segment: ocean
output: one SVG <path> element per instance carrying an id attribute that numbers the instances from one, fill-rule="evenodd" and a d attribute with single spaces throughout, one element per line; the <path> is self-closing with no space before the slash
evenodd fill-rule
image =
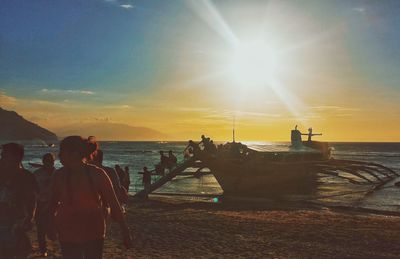
<path id="1" fill-rule="evenodd" d="M 400 181 L 400 177 L 388 183 L 379 190 L 367 195 L 363 191 L 365 187 L 356 185 L 328 176 L 320 175 L 318 192 L 312 196 L 287 197 L 293 201 L 307 201 L 334 206 L 347 206 L 394 212 L 400 212 L 400 187 L 395 187 L 393 183 Z M 127 166 L 130 168 L 131 184 L 129 192 L 132 194 L 142 189 L 141 177 L 138 173 L 145 166 L 152 170 L 159 161 L 159 151 L 173 151 L 181 162 L 183 158 L 183 151 L 188 142 L 109 142 L 100 142 L 100 146 L 104 153 L 104 164 L 111 167 L 117 164 L 123 167 Z M 334 148 L 333 157 L 339 159 L 355 160 L 379 163 L 400 173 L 400 143 L 329 143 Z M 185 196 L 190 199 L 205 199 L 214 200 L 212 196 L 219 197 L 223 192 L 218 183 L 212 175 L 206 175 L 199 178 L 195 178 L 191 176 L 179 176 L 156 191 L 160 194 L 167 194 Z M 49 147 L 40 143 L 34 144 L 25 144 L 25 153 L 24 166 L 29 170 L 35 170 L 29 166 L 29 162 L 40 163 L 42 155 L 48 152 L 58 155 L 58 147 Z M 258 145 L 290 145 L 287 143 L 257 142 Z M 58 160 L 55 167 L 61 167 Z"/>

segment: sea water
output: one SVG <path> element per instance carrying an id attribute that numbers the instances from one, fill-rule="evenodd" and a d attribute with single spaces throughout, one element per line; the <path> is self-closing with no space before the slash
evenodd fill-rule
<path id="1" fill-rule="evenodd" d="M 311 201 L 329 205 L 361 207 L 370 209 L 400 212 L 400 187 L 394 187 L 394 183 L 400 180 L 400 178 L 388 183 L 381 189 L 367 195 L 363 191 L 365 187 L 352 184 L 329 176 L 319 175 L 319 187 L 317 192 L 311 196 L 287 197 L 295 201 Z M 117 164 L 123 167 L 128 166 L 131 179 L 130 193 L 134 193 L 143 188 L 140 173 L 145 165 L 151 170 L 160 160 L 159 151 L 171 151 L 178 157 L 178 161 L 183 161 L 183 152 L 188 142 L 101 142 L 100 146 L 104 153 L 104 165 L 113 167 Z M 400 143 L 329 143 L 334 150 L 333 156 L 338 159 L 356 160 L 379 163 L 400 173 Z M 206 175 L 198 178 L 190 176 L 180 176 L 169 182 L 156 192 L 164 194 L 185 195 L 194 199 L 198 197 L 212 197 L 221 195 L 223 192 L 218 183 L 212 175 Z M 58 155 L 58 147 L 49 147 L 39 143 L 35 144 L 25 144 L 25 153 L 24 166 L 30 170 L 35 170 L 28 163 L 40 163 L 42 155 L 48 152 Z M 289 145 L 289 143 L 258 143 L 258 145 Z M 58 160 L 55 167 L 61 167 Z M 159 176 L 153 176 L 154 181 Z"/>

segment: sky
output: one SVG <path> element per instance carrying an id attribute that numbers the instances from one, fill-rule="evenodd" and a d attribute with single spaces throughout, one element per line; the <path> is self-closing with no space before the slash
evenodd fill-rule
<path id="1" fill-rule="evenodd" d="M 151 0 L 57 0 L 4 0 L 0 4 L 0 107 L 16 111 L 29 120 L 55 131 L 86 123 L 122 123 L 127 125 L 148 127 L 163 132 L 172 140 L 188 140 L 205 134 L 217 140 L 230 140 L 234 124 L 237 140 L 286 141 L 290 139 L 290 131 L 296 124 L 305 133 L 309 127 L 324 134 L 317 140 L 338 141 L 400 141 L 400 49 L 400 1 L 392 0 L 375 1 L 273 0 L 269 1 Z"/>

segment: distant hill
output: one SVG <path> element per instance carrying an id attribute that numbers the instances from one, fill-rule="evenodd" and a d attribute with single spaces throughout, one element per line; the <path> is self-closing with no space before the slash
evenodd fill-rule
<path id="1" fill-rule="evenodd" d="M 41 127 L 40 126 L 25 119 L 14 111 L 8 111 L 0 108 L 0 140 L 16 141 L 19 140 L 41 140 L 50 143 L 58 142 L 57 136 L 52 132 L 48 130 Z"/>
<path id="2" fill-rule="evenodd" d="M 153 129 L 145 127 L 135 127 L 124 124 L 105 122 L 96 122 L 92 123 L 84 123 L 69 125 L 59 129 L 54 129 L 58 136 L 63 137 L 73 135 L 79 135 L 85 137 L 92 135 L 101 140 L 129 141 L 152 140 L 164 140 L 168 138 L 167 135 Z"/>

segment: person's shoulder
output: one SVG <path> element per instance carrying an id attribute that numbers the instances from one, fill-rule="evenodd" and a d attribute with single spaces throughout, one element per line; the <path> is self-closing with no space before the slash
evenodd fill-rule
<path id="1" fill-rule="evenodd" d="M 92 176 L 97 177 L 102 177 L 106 175 L 106 173 L 104 169 L 99 167 L 95 165 L 89 164 L 85 165 L 87 166 L 88 170 Z"/>
<path id="2" fill-rule="evenodd" d="M 103 169 L 107 172 L 108 171 L 109 172 L 113 172 L 113 173 L 117 171 L 114 169 L 114 168 L 106 166 L 104 166 Z"/>

